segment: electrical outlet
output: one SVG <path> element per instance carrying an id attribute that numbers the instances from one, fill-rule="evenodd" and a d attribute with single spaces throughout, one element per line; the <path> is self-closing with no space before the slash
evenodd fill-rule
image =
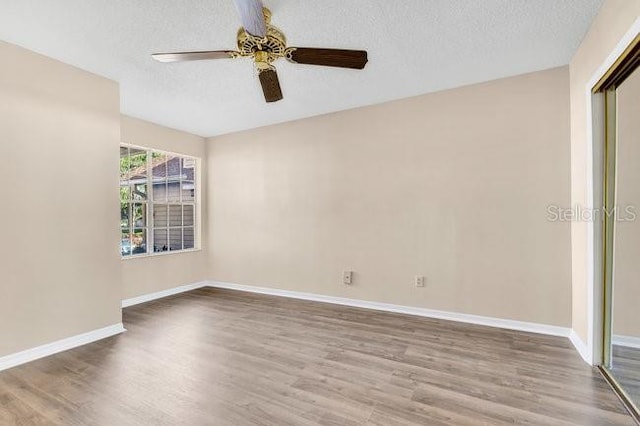
<path id="1" fill-rule="evenodd" d="M 415 276 L 414 280 L 416 288 L 417 287 L 425 287 L 425 281 L 426 281 L 424 276 Z"/>
<path id="2" fill-rule="evenodd" d="M 352 284 L 353 272 L 351 271 L 344 271 L 343 274 L 343 283 L 346 285 L 350 285 Z"/>

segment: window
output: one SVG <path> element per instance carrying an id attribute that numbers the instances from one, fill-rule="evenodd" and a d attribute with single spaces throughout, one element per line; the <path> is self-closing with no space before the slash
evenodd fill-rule
<path id="1" fill-rule="evenodd" d="M 120 183 L 121 253 L 123 257 L 194 249 L 196 232 L 196 158 L 183 156 L 124 145 L 120 149 Z"/>

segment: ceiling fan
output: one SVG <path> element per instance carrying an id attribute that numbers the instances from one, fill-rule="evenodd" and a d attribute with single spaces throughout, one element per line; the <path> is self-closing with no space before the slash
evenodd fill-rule
<path id="1" fill-rule="evenodd" d="M 280 101 L 283 97 L 276 70 L 272 63 L 279 58 L 284 58 L 293 63 L 357 69 L 363 69 L 367 62 L 367 52 L 360 50 L 328 49 L 320 48 L 287 47 L 283 32 L 271 24 L 271 12 L 263 6 L 261 0 L 235 0 L 238 11 L 240 15 L 243 27 L 239 29 L 237 36 L 237 50 L 201 51 L 152 54 L 152 58 L 160 62 L 175 62 L 245 57 L 249 57 L 254 60 L 266 102 Z"/>

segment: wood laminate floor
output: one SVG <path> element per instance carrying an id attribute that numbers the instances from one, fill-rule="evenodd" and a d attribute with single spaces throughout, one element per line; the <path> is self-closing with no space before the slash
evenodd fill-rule
<path id="1" fill-rule="evenodd" d="M 631 425 L 635 424 L 600 375 L 581 360 L 567 339 L 325 304 L 223 290 L 202 289 L 123 310 L 126 333 L 0 373 L 0 425 L 60 424 L 65 425 L 404 425 Z"/>

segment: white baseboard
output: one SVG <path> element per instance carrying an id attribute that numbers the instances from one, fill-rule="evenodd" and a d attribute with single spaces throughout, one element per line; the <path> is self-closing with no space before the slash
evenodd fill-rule
<path id="1" fill-rule="evenodd" d="M 614 335 L 612 338 L 612 345 L 622 346 L 630 348 L 640 349 L 640 337 L 627 336 L 621 335 Z"/>
<path id="2" fill-rule="evenodd" d="M 576 350 L 585 362 L 591 365 L 593 364 L 593 355 L 590 351 L 587 344 L 580 338 L 573 328 L 569 334 L 569 338 Z"/>
<path id="3" fill-rule="evenodd" d="M 0 371 L 1 371 L 67 350 L 103 339 L 126 331 L 121 322 L 110 326 L 67 338 L 9 355 L 0 358 Z"/>
<path id="4" fill-rule="evenodd" d="M 207 281 L 201 282 L 185 285 L 169 289 L 140 296 L 123 300 L 121 303 L 122 308 L 124 308 L 144 303 L 158 299 L 193 290 L 204 287 L 208 285 Z"/>
<path id="5" fill-rule="evenodd" d="M 504 319 L 466 314 L 413 307 L 330 296 L 269 288 L 214 281 L 207 282 L 210 287 L 236 290 L 313 301 L 349 306 L 389 312 L 399 313 L 480 325 L 563 337 L 569 337 L 571 329 L 563 327 Z"/>
<path id="6" fill-rule="evenodd" d="M 433 318 L 513 330 L 565 337 L 569 338 L 581 356 L 587 363 L 591 364 L 591 358 L 586 346 L 573 330 L 563 327 L 467 314 L 390 304 L 316 294 L 214 281 L 204 281 L 128 299 L 122 301 L 122 307 L 127 307 L 204 287 L 222 288 L 326 303 Z M 0 358 L 0 371 L 112 336 L 126 331 L 121 323 L 71 337 L 6 356 Z M 636 338 L 624 336 L 614 336 L 614 344 L 640 348 L 640 338 Z"/>

